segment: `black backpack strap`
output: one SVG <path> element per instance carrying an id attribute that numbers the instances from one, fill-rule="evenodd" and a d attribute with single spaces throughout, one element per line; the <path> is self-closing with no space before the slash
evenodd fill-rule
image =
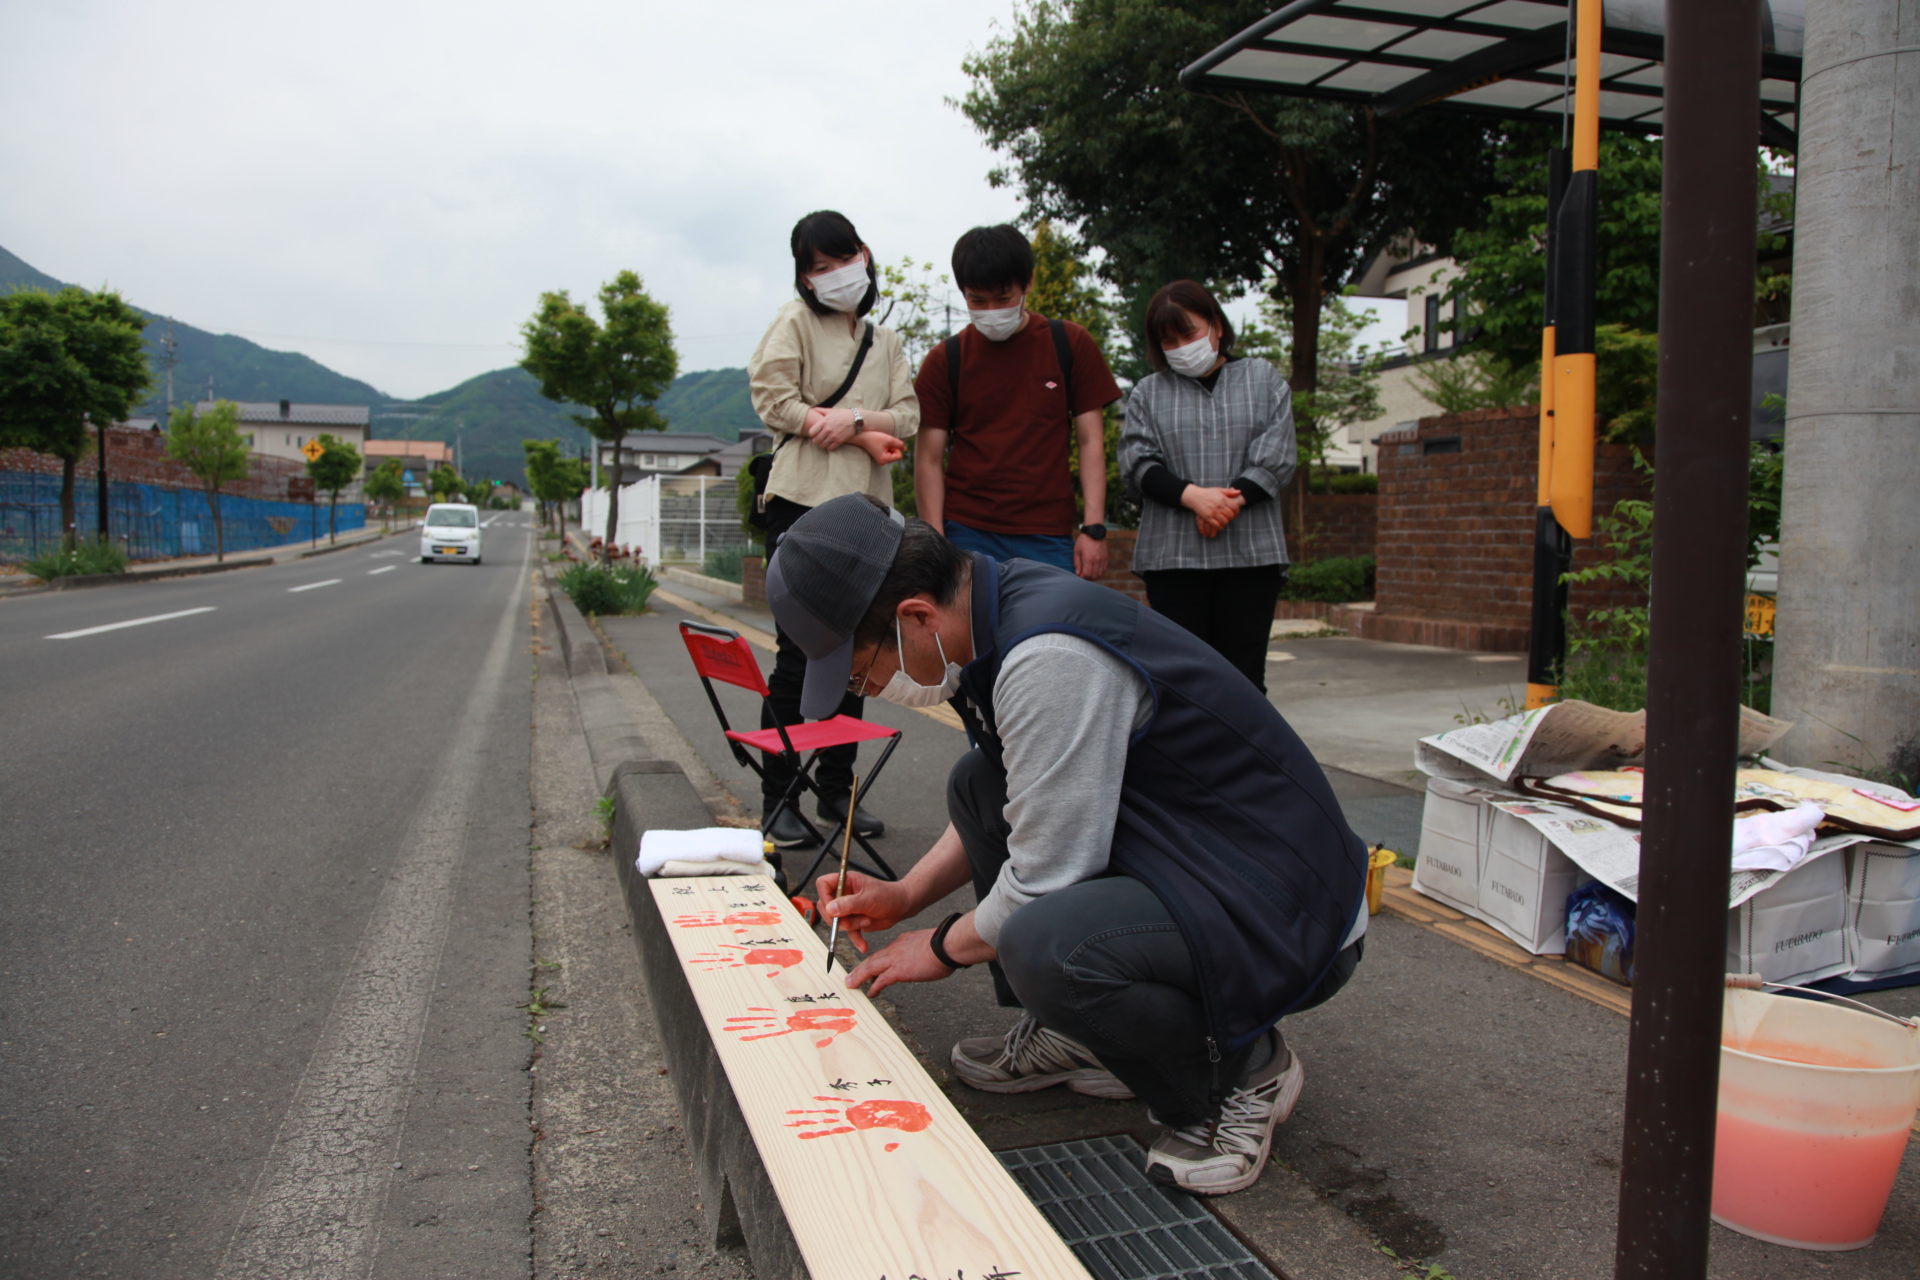
<path id="1" fill-rule="evenodd" d="M 852 387 L 861 369 L 874 338 L 874 326 L 869 321 L 865 326 L 861 341 L 846 377 L 836 390 L 820 402 L 817 407 L 830 408 L 836 406 Z"/>
<path id="2" fill-rule="evenodd" d="M 943 350 L 947 369 L 949 394 L 948 421 L 949 437 L 957 433 L 959 418 L 960 359 L 958 334 L 945 339 Z"/>
<path id="3" fill-rule="evenodd" d="M 1075 415 L 1073 392 L 1073 358 L 1064 320 L 1050 318 L 1049 322 L 1057 358 L 1063 377 L 1063 384 L 1066 394 L 1070 423 Z"/>

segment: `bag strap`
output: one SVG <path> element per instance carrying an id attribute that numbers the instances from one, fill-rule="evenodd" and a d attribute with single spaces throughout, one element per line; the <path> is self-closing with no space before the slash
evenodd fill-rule
<path id="1" fill-rule="evenodd" d="M 1064 320 L 1049 318 L 1048 323 L 1065 389 L 1070 423 L 1075 414 L 1073 392 L 1073 358 Z M 948 373 L 949 395 L 948 429 L 950 437 L 958 432 L 959 414 L 960 355 L 958 334 L 945 339 L 943 347 Z"/>
<path id="2" fill-rule="evenodd" d="M 820 402 L 817 407 L 830 408 L 836 406 L 852 387 L 857 378 L 874 338 L 874 326 L 869 321 L 864 327 L 862 338 L 846 377 L 836 390 Z"/>

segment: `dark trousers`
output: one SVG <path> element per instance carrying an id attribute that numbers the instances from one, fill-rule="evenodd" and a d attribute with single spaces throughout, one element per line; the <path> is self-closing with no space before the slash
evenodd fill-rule
<path id="1" fill-rule="evenodd" d="M 1190 950 L 1179 927 L 1150 889 L 1133 878 L 1116 875 L 1085 881 L 1034 900 L 1015 911 L 1003 925 L 991 970 L 1001 1005 L 1025 1008 L 1041 1025 L 1079 1041 L 1151 1108 L 1157 1122 L 1177 1127 L 1207 1119 L 1216 1112 L 1225 1093 L 1245 1080 L 1257 1043 L 1215 1056 Z M 1009 855 L 1005 775 L 977 748 L 958 760 L 949 777 L 949 813 L 966 849 L 977 898 L 991 889 Z M 1341 954 L 1329 975 L 1302 1009 L 1324 1002 L 1344 984 L 1360 960 L 1360 942 Z"/>
<path id="2" fill-rule="evenodd" d="M 800 702 L 807 656 L 776 623 L 776 657 L 768 682 L 770 698 L 762 710 L 761 728 L 773 728 L 776 713 L 781 723 L 790 726 L 801 722 Z M 850 793 L 858 747 L 852 745 L 825 750 L 814 773 L 822 792 L 843 798 Z M 767 557 L 770 561 L 786 531 L 810 509 L 777 497 L 768 499 Z M 763 783 L 763 812 L 770 811 L 792 781 L 792 770 L 777 756 L 766 756 Z M 837 714 L 859 717 L 864 709 L 864 699 L 849 694 L 838 707 Z"/>
<path id="3" fill-rule="evenodd" d="M 1178 569 L 1143 571 L 1141 575 L 1151 607 L 1212 646 L 1264 692 L 1267 653 L 1276 602 L 1285 579 L 1286 565 L 1268 565 L 1243 568 L 1198 570 Z"/>

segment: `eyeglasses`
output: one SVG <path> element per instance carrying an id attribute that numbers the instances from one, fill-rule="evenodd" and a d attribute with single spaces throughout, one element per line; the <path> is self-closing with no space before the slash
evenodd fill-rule
<path id="1" fill-rule="evenodd" d="M 848 682 L 848 692 L 856 696 L 866 697 L 867 681 L 880 655 L 887 647 L 883 640 L 875 649 L 866 666 L 858 673 L 851 676 Z"/>

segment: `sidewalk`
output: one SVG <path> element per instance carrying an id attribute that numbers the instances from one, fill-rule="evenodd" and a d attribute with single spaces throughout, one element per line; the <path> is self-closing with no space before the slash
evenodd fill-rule
<path id="1" fill-rule="evenodd" d="M 1252 1190 L 1207 1203 L 1282 1274 L 1296 1280 L 1394 1276 L 1411 1273 L 1471 1280 L 1570 1280 L 1611 1276 L 1627 1037 L 1624 992 L 1593 979 L 1597 998 L 1583 999 L 1555 960 L 1531 964 L 1523 953 L 1413 896 L 1398 871 L 1387 909 L 1373 919 L 1360 972 L 1336 999 L 1284 1024 L 1309 1078 L 1299 1109 L 1277 1135 L 1272 1168 Z M 1525 687 L 1520 659 L 1333 637 L 1276 640 L 1269 670 L 1269 696 L 1320 758 L 1355 830 L 1368 842 L 1415 854 L 1423 799 L 1411 759 L 1415 739 L 1475 718 L 1498 719 Z M 733 763 L 675 629 L 683 616 L 718 622 L 746 633 L 771 665 L 769 613 L 681 583 L 666 583 L 646 616 L 598 620 L 616 685 L 634 724 L 660 757 L 678 761 L 717 815 L 756 816 L 759 804 L 753 777 Z M 1007 1097 L 978 1093 L 948 1079 L 945 1056 L 954 1039 L 1003 1030 L 1015 1015 L 995 1007 L 983 969 L 968 969 L 941 983 L 895 986 L 883 998 L 900 1032 L 992 1148 L 1001 1149 L 1115 1133 L 1149 1142 L 1155 1133 L 1138 1104 L 1094 1101 L 1060 1089 Z M 945 719 L 868 700 L 867 716 L 905 731 L 867 806 L 889 824 L 876 845 L 898 871 L 911 865 L 943 828 L 945 774 L 966 744 Z M 1854 1254 L 1815 1254 L 1779 1248 L 1715 1227 L 1711 1276 L 1760 1280 L 1791 1274 L 1892 1278 L 1920 1274 L 1920 1156 L 1910 1149 L 1878 1242 Z M 1920 1012 L 1920 992 L 1908 988 L 1876 1001 L 1903 1013 Z M 970 904 L 957 894 L 913 923 L 922 928 Z M 752 711 L 722 695 L 737 724 Z"/>
<path id="2" fill-rule="evenodd" d="M 322 537 L 270 548 L 231 553 L 222 561 L 211 555 L 131 562 L 125 573 L 70 577 L 43 584 L 21 572 L 9 572 L 17 566 L 0 566 L 0 599 L 55 590 L 65 590 L 225 571 L 312 557 L 360 545 L 409 531 L 414 524 L 401 524 L 390 532 L 377 524 L 340 532 L 332 542 Z"/>

